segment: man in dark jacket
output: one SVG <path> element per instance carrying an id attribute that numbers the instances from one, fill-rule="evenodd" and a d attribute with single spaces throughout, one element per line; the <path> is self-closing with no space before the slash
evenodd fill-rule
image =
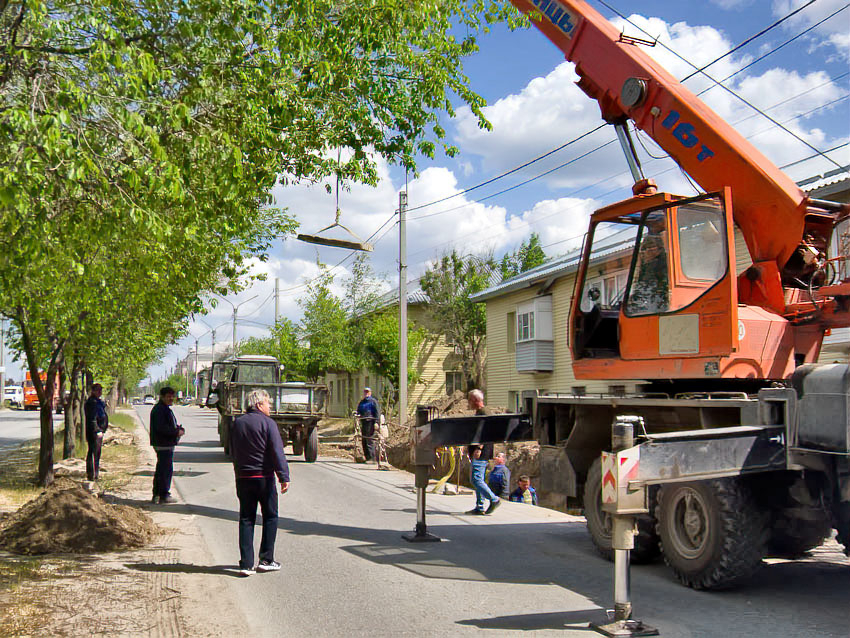
<path id="1" fill-rule="evenodd" d="M 375 439 L 374 441 L 376 424 L 380 416 L 380 408 L 378 402 L 372 395 L 370 387 L 364 388 L 364 397 L 357 407 L 357 415 L 360 419 L 363 451 L 367 462 L 375 459 Z"/>
<path id="2" fill-rule="evenodd" d="M 157 461 L 153 481 L 153 494 L 152 503 L 167 504 L 177 502 L 170 493 L 173 471 L 173 463 L 174 449 L 180 438 L 186 431 L 179 425 L 171 408 L 175 397 L 175 391 L 166 385 L 160 391 L 160 400 L 152 409 L 150 415 L 150 442 L 157 455 Z"/>
<path id="3" fill-rule="evenodd" d="M 84 406 L 85 418 L 85 433 L 88 450 L 86 460 L 86 473 L 88 481 L 96 481 L 99 477 L 99 466 L 104 434 L 108 427 L 108 419 L 105 402 L 101 399 L 103 387 L 99 384 L 92 384 L 91 393 Z"/>
<path id="4" fill-rule="evenodd" d="M 264 389 L 250 391 L 247 398 L 247 412 L 234 420 L 230 435 L 230 451 L 234 466 L 237 495 L 240 503 L 239 522 L 240 576 L 250 576 L 257 571 L 266 572 L 281 570 L 280 564 L 273 559 L 278 519 L 278 499 L 275 482 L 275 474 L 279 478 L 281 494 L 288 492 L 290 481 L 288 466 L 277 424 L 270 417 L 270 397 Z M 259 561 L 255 570 L 253 542 L 256 514 L 258 503 L 262 513 L 262 534 L 259 552 Z"/>

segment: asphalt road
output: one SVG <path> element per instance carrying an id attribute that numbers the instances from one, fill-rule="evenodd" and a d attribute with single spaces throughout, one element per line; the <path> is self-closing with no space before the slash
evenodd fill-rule
<path id="1" fill-rule="evenodd" d="M 588 622 L 605 622 L 604 608 L 612 606 L 612 566 L 595 554 L 581 518 L 520 504 L 506 503 L 488 518 L 463 515 L 473 504 L 473 496 L 428 496 L 428 529 L 445 540 L 437 544 L 409 544 L 400 537 L 415 524 L 415 497 L 411 475 L 323 457 L 313 464 L 291 458 L 292 487 L 282 499 L 276 558 L 284 565 L 281 572 L 241 578 L 233 576 L 238 559 L 235 497 L 232 468 L 217 443 L 215 411 L 196 408 L 175 409 L 188 432 L 175 453 L 175 487 L 182 503 L 170 507 L 186 512 L 198 526 L 210 553 L 202 570 L 218 581 L 215 591 L 233 601 L 246 617 L 245 636 L 451 636 L 486 632 L 492 635 L 549 635 L 585 637 L 598 635 L 587 629 Z M 833 542 L 802 562 L 772 561 L 751 585 L 731 592 L 698 592 L 680 586 L 663 563 L 631 568 L 634 616 L 658 628 L 663 636 L 687 637 L 850 636 L 850 564 Z M 146 424 L 149 407 L 137 407 Z M 215 619 L 215 601 L 210 602 L 210 620 Z"/>
<path id="2" fill-rule="evenodd" d="M 40 414 L 39 410 L 29 411 L 14 409 L 0 409 L 0 450 L 18 445 L 22 442 L 39 438 L 40 434 Z M 54 429 L 64 428 L 64 415 L 54 415 Z"/>

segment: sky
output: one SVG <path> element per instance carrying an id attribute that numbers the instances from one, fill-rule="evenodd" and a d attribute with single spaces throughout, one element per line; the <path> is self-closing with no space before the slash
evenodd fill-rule
<path id="1" fill-rule="evenodd" d="M 493 131 L 482 131 L 467 107 L 458 108 L 456 118 L 445 122 L 448 141 L 461 149 L 458 157 L 420 161 L 418 174 L 406 176 L 409 199 L 407 234 L 409 278 L 419 277 L 436 257 L 454 248 L 464 253 L 501 255 L 516 248 L 534 232 L 539 234 L 547 256 L 557 256 L 577 248 L 593 209 L 629 197 L 632 180 L 610 125 L 508 176 L 466 194 L 459 193 L 531 161 L 602 125 L 598 106 L 575 86 L 576 76 L 571 63 L 536 29 L 514 32 L 498 27 L 480 39 L 480 51 L 466 61 L 464 68 L 473 88 L 488 101 L 485 113 Z M 678 0 L 604 0 L 627 17 L 626 21 L 596 0 L 589 4 L 629 35 L 657 38 L 681 57 L 660 46 L 645 49 L 678 79 L 713 60 L 808 2 L 802 11 L 706 69 L 710 75 L 788 130 L 783 130 L 743 101 L 699 74 L 684 83 L 714 110 L 796 181 L 850 164 L 850 6 L 842 0 L 710 0 L 695 3 Z M 188 336 L 169 347 L 163 360 L 148 369 L 153 380 L 163 376 L 198 342 L 208 349 L 214 326 L 218 345 L 230 339 L 233 304 L 239 305 L 237 339 L 265 335 L 275 319 L 274 286 L 277 277 L 280 287 L 280 316 L 298 321 L 306 283 L 319 272 L 317 260 L 333 267 L 334 285 L 340 294 L 353 256 L 348 250 L 311 245 L 289 238 L 274 245 L 267 262 L 254 261 L 251 272 L 267 276 L 190 321 Z M 373 238 L 372 267 L 387 278 L 387 288 L 398 286 L 398 231 L 394 216 L 406 178 L 402 170 L 382 162 L 378 187 L 353 185 L 339 194 L 341 222 L 361 238 Z M 334 222 L 335 199 L 321 185 L 276 187 L 274 201 L 295 215 L 304 233 L 313 233 Z M 638 149 L 647 176 L 656 180 L 661 190 L 688 195 L 696 192 L 671 160 L 646 136 L 640 133 Z M 821 152 L 831 149 L 826 160 L 799 139 Z"/>

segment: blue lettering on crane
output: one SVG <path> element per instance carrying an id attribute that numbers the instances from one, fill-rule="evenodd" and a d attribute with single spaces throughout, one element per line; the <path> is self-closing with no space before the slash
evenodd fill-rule
<path id="1" fill-rule="evenodd" d="M 680 114 L 676 111 L 671 110 L 661 122 L 661 126 L 666 129 L 671 130 L 674 138 L 686 148 L 692 148 L 698 145 L 700 141 L 693 124 L 686 122 L 680 122 Z M 714 152 L 708 146 L 702 145 L 696 159 L 700 162 L 715 156 Z"/>
<path id="2" fill-rule="evenodd" d="M 535 6 L 549 21 L 566 35 L 570 37 L 576 25 L 577 21 L 574 15 L 573 15 L 556 0 L 530 0 L 531 4 Z"/>

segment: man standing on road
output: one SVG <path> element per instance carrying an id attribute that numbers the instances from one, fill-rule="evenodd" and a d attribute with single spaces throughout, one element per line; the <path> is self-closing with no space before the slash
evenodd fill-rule
<path id="1" fill-rule="evenodd" d="M 275 482 L 275 473 L 280 481 L 281 495 L 288 491 L 290 483 L 288 466 L 277 424 L 270 417 L 270 397 L 264 389 L 258 389 L 248 393 L 246 413 L 235 419 L 232 426 L 229 445 L 235 471 L 237 495 L 240 503 L 238 536 L 240 553 L 239 575 L 249 576 L 257 572 L 280 571 L 281 565 L 273 559 L 278 520 L 278 499 Z M 263 522 L 258 565 L 254 567 L 253 537 L 258 503 L 261 509 Z"/>
<path id="2" fill-rule="evenodd" d="M 105 402 L 101 399 L 102 393 L 102 384 L 92 384 L 91 393 L 84 406 L 85 418 L 85 431 L 88 450 L 86 460 L 86 473 L 88 481 L 96 481 L 99 477 L 99 467 L 104 434 L 108 427 L 108 419 Z"/>
<path id="3" fill-rule="evenodd" d="M 467 513 L 474 514 L 490 514 L 501 504 L 501 500 L 490 488 L 485 481 L 485 474 L 489 458 L 492 458 L 493 443 L 488 443 L 483 445 L 472 445 L 468 447 L 471 464 L 471 482 L 476 492 L 476 507 Z M 474 388 L 467 395 L 469 409 L 474 410 L 476 416 L 486 416 L 491 415 L 492 411 L 485 407 L 483 391 Z M 489 501 L 489 505 L 485 511 L 483 508 L 485 499 Z"/>
<path id="4" fill-rule="evenodd" d="M 173 471 L 173 463 L 174 449 L 180 438 L 186 431 L 179 425 L 171 408 L 175 397 L 175 392 L 171 387 L 165 386 L 160 391 L 160 400 L 152 409 L 150 415 L 150 442 L 157 455 L 157 461 L 153 481 L 153 494 L 152 503 L 167 504 L 177 502 L 170 493 Z"/>
<path id="5" fill-rule="evenodd" d="M 377 400 L 373 397 L 369 387 L 365 387 L 363 392 L 365 396 L 357 406 L 357 415 L 360 419 L 363 451 L 366 461 L 376 460 L 375 449 L 375 430 L 376 424 L 380 416 L 380 408 Z"/>

